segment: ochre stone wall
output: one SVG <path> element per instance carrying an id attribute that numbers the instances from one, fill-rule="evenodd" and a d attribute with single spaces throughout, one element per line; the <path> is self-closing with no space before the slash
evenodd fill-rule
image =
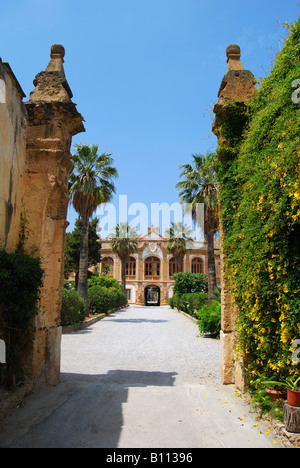
<path id="1" fill-rule="evenodd" d="M 0 175 L 0 246 L 10 251 L 15 250 L 19 240 L 20 222 L 20 216 L 22 208 L 23 190 L 24 189 L 23 178 L 25 167 L 26 127 L 25 116 L 26 114 L 25 107 L 22 101 L 24 94 L 12 71 L 7 63 L 2 63 L 0 58 L 0 151 L 1 166 Z"/>
<path id="2" fill-rule="evenodd" d="M 35 89 L 30 95 L 29 101 L 23 104 L 19 86 L 13 75 L 5 75 L 6 83 L 7 104 L 0 104 L 1 122 L 0 158 L 5 166 L 4 183 L 0 185 L 0 213 L 1 229 L 0 246 L 7 249 L 15 250 L 20 230 L 20 217 L 22 212 L 26 222 L 26 237 L 24 247 L 29 252 L 34 250 L 41 256 L 43 268 L 45 272 L 44 283 L 41 293 L 40 311 L 33 324 L 33 339 L 22 356 L 25 374 L 28 379 L 37 383 L 58 384 L 60 379 L 60 348 L 61 334 L 60 319 L 64 263 L 64 253 L 67 210 L 69 200 L 68 193 L 68 183 L 72 167 L 70 150 L 72 138 L 75 134 L 84 131 L 83 118 L 78 112 L 75 104 L 71 101 L 72 93 L 65 77 L 63 65 L 65 51 L 61 45 L 55 44 L 51 49 L 51 60 L 45 71 L 38 74 L 34 81 Z"/>
<path id="3" fill-rule="evenodd" d="M 60 376 L 60 347 L 61 335 L 60 318 L 64 264 L 64 253 L 67 209 L 69 200 L 68 193 L 68 182 L 72 167 L 70 149 L 72 136 L 84 130 L 82 115 L 77 112 L 75 104 L 71 100 L 72 94 L 65 77 L 63 66 L 65 50 L 61 45 L 53 45 L 51 51 L 51 59 L 46 71 L 38 74 L 34 81 L 35 88 L 26 104 L 27 114 L 26 167 L 24 178 L 25 189 L 26 213 L 29 233 L 25 247 L 30 249 L 35 248 L 40 252 L 43 267 L 45 271 L 44 286 L 41 295 L 41 311 L 35 320 L 35 338 L 25 357 L 28 373 L 32 378 L 45 380 L 50 384 L 58 384 Z"/>

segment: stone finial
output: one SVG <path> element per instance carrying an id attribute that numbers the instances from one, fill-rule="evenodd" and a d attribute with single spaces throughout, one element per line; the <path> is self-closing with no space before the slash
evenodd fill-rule
<path id="1" fill-rule="evenodd" d="M 69 102 L 73 96 L 72 92 L 67 82 L 65 75 L 63 63 L 64 63 L 65 49 L 61 44 L 55 44 L 51 46 L 50 61 L 45 71 L 38 74 L 34 81 L 35 89 L 30 94 L 30 101 L 34 101 L 38 102 L 42 101 L 49 102 Z"/>
<path id="2" fill-rule="evenodd" d="M 60 44 L 54 44 L 53 46 L 52 44 L 50 55 L 51 59 L 46 70 L 47 71 L 58 71 L 64 73 L 63 63 L 64 63 L 65 50 L 63 46 Z"/>
<path id="3" fill-rule="evenodd" d="M 51 57 L 55 58 L 55 56 L 62 56 L 63 59 L 65 55 L 65 50 L 63 46 L 60 44 L 53 44 L 51 48 L 51 54 L 50 52 Z"/>
<path id="4" fill-rule="evenodd" d="M 245 70 L 240 60 L 241 52 L 239 45 L 235 44 L 231 44 L 226 48 L 227 62 L 228 64 L 226 73 L 223 78 L 218 93 L 218 101 L 214 106 L 214 113 L 217 114 L 212 126 L 213 133 L 218 134 L 220 123 L 224 118 L 224 114 L 226 111 L 226 107 L 229 102 L 239 101 L 240 102 L 247 102 L 255 95 L 256 91 L 255 85 L 256 83 L 254 76 L 250 70 Z"/>
<path id="5" fill-rule="evenodd" d="M 241 55 L 241 50 L 238 44 L 231 44 L 227 47 L 226 51 L 228 67 L 227 68 L 227 73 L 231 70 L 244 70 L 244 68 L 240 59 Z"/>
<path id="6" fill-rule="evenodd" d="M 241 50 L 239 45 L 237 44 L 231 44 L 227 47 L 226 52 L 227 57 L 229 57 L 231 55 L 241 55 Z"/>

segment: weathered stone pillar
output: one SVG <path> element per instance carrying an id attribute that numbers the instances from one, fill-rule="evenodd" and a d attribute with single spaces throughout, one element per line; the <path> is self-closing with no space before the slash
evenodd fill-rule
<path id="1" fill-rule="evenodd" d="M 238 312 L 232 301 L 231 292 L 230 277 L 227 270 L 227 258 L 223 243 L 226 233 L 224 230 L 222 216 L 220 221 L 221 261 L 220 269 L 221 273 L 221 286 L 222 290 L 221 295 L 222 314 L 221 327 L 221 375 L 223 384 L 231 384 L 235 383 L 239 388 L 243 387 L 243 380 L 238 358 L 235 353 L 236 337 L 236 329 L 235 324 Z M 244 103 L 250 100 L 254 96 L 255 90 L 255 79 L 251 71 L 245 70 L 240 59 L 241 54 L 239 45 L 231 44 L 227 49 L 227 61 L 228 65 L 226 73 L 222 81 L 218 95 L 219 101 L 214 107 L 214 112 L 216 116 L 213 125 L 213 132 L 217 135 L 219 142 L 224 144 L 230 148 L 230 143 L 222 132 L 222 124 L 226 121 L 228 104 L 239 102 Z M 220 193 L 223 188 L 220 186 Z M 223 161 L 224 165 L 228 161 Z"/>
<path id="2" fill-rule="evenodd" d="M 29 102 L 25 103 L 27 112 L 26 172 L 24 178 L 26 217 L 28 232 L 28 236 L 25 246 L 27 250 L 36 249 L 41 254 L 45 275 L 40 304 L 41 308 L 34 324 L 34 338 L 24 357 L 25 372 L 31 380 L 56 385 L 60 378 L 60 340 L 61 336 L 60 317 L 64 262 L 64 251 L 67 209 L 69 200 L 68 193 L 68 182 L 72 167 L 70 151 L 72 136 L 84 130 L 83 119 L 76 109 L 76 105 L 71 101 L 72 93 L 66 80 L 63 65 L 65 52 L 63 46 L 57 44 L 51 47 L 51 59 L 46 71 L 39 73 L 34 80 L 35 89 L 30 95 Z"/>

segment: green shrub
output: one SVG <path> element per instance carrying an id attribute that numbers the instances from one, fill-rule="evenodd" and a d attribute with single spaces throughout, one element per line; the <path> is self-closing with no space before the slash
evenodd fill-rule
<path id="1" fill-rule="evenodd" d="M 43 283 L 43 272 L 40 258 L 35 258 L 28 255 L 21 251 L 20 252 L 8 253 L 1 249 L 0 254 L 0 293 L 1 315 L 2 320 L 9 326 L 21 329 L 27 326 L 31 318 L 38 313 L 38 302 L 40 295 L 40 289 Z"/>
<path id="2" fill-rule="evenodd" d="M 64 326 L 76 324 L 84 321 L 85 315 L 85 307 L 83 299 L 79 295 L 77 291 L 72 289 L 68 290 L 63 288 L 62 294 L 62 298 L 61 321 L 61 325 Z"/>
<path id="3" fill-rule="evenodd" d="M 203 292 L 199 292 L 195 293 L 187 293 L 180 295 L 176 292 L 173 297 L 168 300 L 169 305 L 172 309 L 176 308 L 180 310 L 193 316 L 196 316 L 196 312 L 207 302 L 208 298 L 208 294 Z"/>
<path id="4" fill-rule="evenodd" d="M 189 272 L 184 273 L 176 273 L 172 276 L 175 280 L 174 286 L 173 293 L 181 295 L 186 293 L 203 292 L 208 292 L 208 278 L 206 274 L 195 273 Z"/>
<path id="5" fill-rule="evenodd" d="M 173 308 L 177 308 L 179 311 L 181 306 L 180 295 L 177 293 L 175 293 L 173 296 L 172 300 Z"/>
<path id="6" fill-rule="evenodd" d="M 38 314 L 39 306 L 40 291 L 43 284 L 43 278 L 44 272 L 42 268 L 40 258 L 28 255 L 22 250 L 8 254 L 5 250 L 0 250 L 0 304 L 1 308 L 0 317 L 0 339 L 4 340 L 6 344 L 6 359 L 7 365 L 0 368 L 1 379 L 5 384 L 9 385 L 13 382 L 20 382 L 23 378 L 22 365 L 20 359 L 21 354 L 31 338 L 31 321 L 34 316 Z"/>
<path id="7" fill-rule="evenodd" d="M 97 286 L 93 286 L 88 289 L 88 300 L 90 313 L 96 315 L 96 314 L 107 313 L 111 308 L 111 296 L 107 288 Z"/>
<path id="8" fill-rule="evenodd" d="M 201 333 L 219 334 L 221 329 L 221 304 L 215 300 L 211 305 L 205 305 L 197 312 L 198 322 L 199 329 Z"/>
<path id="9" fill-rule="evenodd" d="M 114 288 L 118 290 L 121 290 L 121 288 L 118 281 L 114 278 L 106 276 L 92 276 L 88 281 L 88 287 L 97 286 L 107 288 Z"/>
<path id="10" fill-rule="evenodd" d="M 111 288 L 109 289 L 110 299 L 110 309 L 118 309 L 123 307 L 127 305 L 127 298 L 125 294 L 120 291 L 115 289 L 116 288 Z"/>
<path id="11" fill-rule="evenodd" d="M 207 302 L 208 298 L 208 294 L 203 292 L 199 292 L 195 293 L 186 293 L 181 296 L 179 302 L 179 309 L 193 316 L 196 316 L 196 312 Z"/>

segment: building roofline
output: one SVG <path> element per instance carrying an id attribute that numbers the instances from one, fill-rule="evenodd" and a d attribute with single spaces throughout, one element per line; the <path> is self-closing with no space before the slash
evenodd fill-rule
<path id="1" fill-rule="evenodd" d="M 12 69 L 9 64 L 10 63 L 4 62 L 3 63 L 1 57 L 0 60 L 0 64 L 1 62 L 3 66 L 8 75 L 10 76 L 14 83 L 22 99 L 26 97 L 26 95 L 23 90 Z"/>

